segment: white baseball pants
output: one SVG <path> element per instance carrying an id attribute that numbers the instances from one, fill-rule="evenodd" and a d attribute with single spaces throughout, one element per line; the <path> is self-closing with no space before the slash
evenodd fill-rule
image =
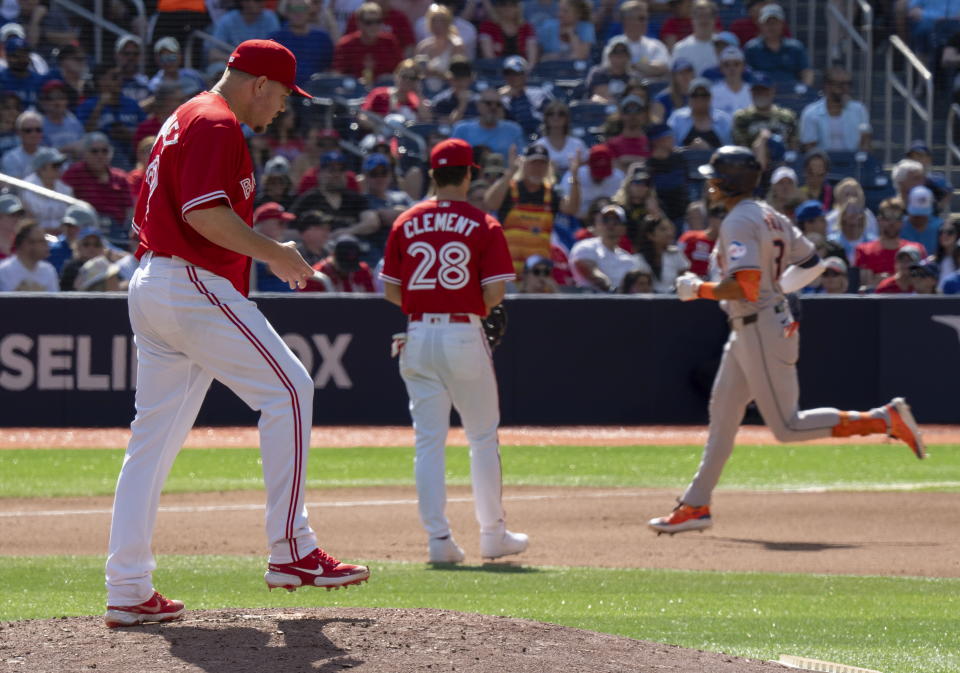
<path id="1" fill-rule="evenodd" d="M 505 515 L 502 506 L 501 465 L 498 440 L 499 402 L 496 379 L 491 356 L 483 331 L 476 316 L 468 323 L 449 323 L 449 314 L 427 314 L 421 320 L 409 323 L 406 344 L 401 352 L 399 366 L 410 400 L 409 406 L 415 433 L 415 474 L 421 520 L 429 537 L 444 537 L 452 533 L 446 516 L 445 447 L 450 421 L 451 404 L 458 410 L 470 448 L 471 473 L 476 516 L 482 533 L 502 530 Z"/>
<path id="2" fill-rule="evenodd" d="M 156 566 L 151 547 L 160 494 L 174 460 L 194 423 L 212 379 L 220 380 L 253 409 L 261 412 L 259 424 L 263 474 L 267 493 L 266 527 L 271 563 L 290 563 L 311 552 L 317 545 L 315 535 L 308 523 L 304 495 L 314 393 L 312 378 L 255 305 L 239 293 L 228 280 L 178 259 L 146 255 L 130 282 L 128 308 L 138 354 L 136 413 L 115 496 L 106 573 L 109 606 L 136 605 L 150 598 L 153 592 L 152 573 Z"/>

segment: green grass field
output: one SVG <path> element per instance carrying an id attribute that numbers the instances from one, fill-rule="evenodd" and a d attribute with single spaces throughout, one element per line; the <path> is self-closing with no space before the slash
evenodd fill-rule
<path id="1" fill-rule="evenodd" d="M 416 608 L 426 607 L 515 616 L 684 646 L 764 659 L 794 654 L 870 668 L 889 673 L 955 673 L 959 671 L 960 579 L 946 579 L 548 567 L 477 566 L 450 569 L 370 560 L 375 582 L 344 592 L 265 592 L 261 579 L 262 557 L 162 556 L 156 580 L 168 594 L 188 597 L 190 609 L 335 606 Z M 721 483 L 722 488 L 772 490 L 794 488 L 960 490 L 960 446 L 932 446 L 930 460 L 919 462 L 900 444 L 883 445 L 738 447 Z M 591 486 L 677 487 L 686 482 L 699 460 L 700 447 L 502 447 L 508 484 Z M 103 601 L 102 557 L 0 557 L 0 621 L 96 613 Z M 0 495 L 7 497 L 110 495 L 123 455 L 119 450 L 0 450 Z M 412 484 L 412 450 L 387 448 L 313 450 L 309 472 L 311 488 Z M 175 465 L 167 490 L 183 492 L 263 488 L 256 450 L 184 450 Z M 448 463 L 450 483 L 469 483 L 466 449 L 450 449 Z M 37 574 L 57 579 L 37 584 Z"/>

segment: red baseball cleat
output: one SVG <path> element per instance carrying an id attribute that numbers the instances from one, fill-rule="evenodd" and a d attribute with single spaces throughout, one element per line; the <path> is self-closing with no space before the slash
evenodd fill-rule
<path id="1" fill-rule="evenodd" d="M 295 562 L 287 564 L 269 564 L 264 578 L 269 589 L 282 588 L 293 591 L 302 586 L 324 587 L 329 590 L 364 582 L 369 578 L 370 572 L 366 566 L 341 563 L 318 547 L 307 556 Z"/>
<path id="2" fill-rule="evenodd" d="M 167 599 L 158 592 L 154 592 L 153 596 L 149 600 L 134 606 L 108 606 L 104 617 L 105 625 L 110 628 L 130 626 L 151 622 L 165 622 L 179 619 L 186 609 L 182 601 Z"/>
<path id="3" fill-rule="evenodd" d="M 650 520 L 647 525 L 659 534 L 665 533 L 674 534 L 680 532 L 695 530 L 704 530 L 712 526 L 712 520 L 709 505 L 694 507 L 681 502 L 674 509 L 670 515 Z"/>
<path id="4" fill-rule="evenodd" d="M 920 431 L 911 411 L 910 407 L 902 397 L 897 397 L 886 405 L 890 422 L 889 435 L 906 443 L 912 450 L 919 460 L 925 458 L 925 445 Z"/>

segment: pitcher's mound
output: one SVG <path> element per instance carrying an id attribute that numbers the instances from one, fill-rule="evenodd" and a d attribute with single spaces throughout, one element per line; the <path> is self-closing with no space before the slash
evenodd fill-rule
<path id="1" fill-rule="evenodd" d="M 771 673 L 784 670 L 777 664 L 682 648 L 519 619 L 436 610 L 346 609 L 323 608 L 282 612 L 275 609 L 188 612 L 184 621 L 112 630 L 93 617 L 38 620 L 0 624 L 0 669 L 32 672 L 95 671 L 99 673 L 196 672 L 262 673 L 279 670 L 286 673 L 349 671 L 376 673 L 417 673 L 447 671 L 482 673 L 555 673 L 565 671 L 580 673 Z"/>

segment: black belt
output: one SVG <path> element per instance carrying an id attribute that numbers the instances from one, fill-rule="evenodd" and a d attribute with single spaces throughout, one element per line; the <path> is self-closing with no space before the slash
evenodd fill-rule
<path id="1" fill-rule="evenodd" d="M 741 321 L 741 326 L 744 326 L 752 324 L 758 321 L 758 314 L 751 314 L 746 316 L 735 318 L 731 318 L 728 322 L 731 329 L 736 329 L 736 321 Z"/>

